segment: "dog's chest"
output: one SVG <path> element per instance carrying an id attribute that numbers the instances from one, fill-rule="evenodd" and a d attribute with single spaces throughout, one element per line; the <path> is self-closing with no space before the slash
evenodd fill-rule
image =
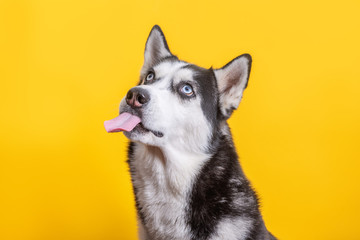
<path id="1" fill-rule="evenodd" d="M 143 224 L 148 233 L 151 239 L 190 239 L 188 232 L 187 225 L 185 222 L 185 207 L 186 205 L 185 200 L 180 197 L 177 198 L 170 193 L 158 191 L 154 187 L 146 186 L 143 191 L 138 191 L 138 203 L 142 214 L 144 218 Z"/>
<path id="2" fill-rule="evenodd" d="M 139 147 L 134 150 L 133 158 L 130 162 L 131 169 L 138 210 L 145 231 L 150 239 L 183 239 L 181 240 L 191 239 L 189 229 L 186 218 L 186 212 L 188 194 L 191 182 L 191 178 L 185 178 L 186 173 L 179 174 L 176 168 L 168 168 L 167 164 L 161 156 L 154 152 L 150 152 L 146 149 Z"/>

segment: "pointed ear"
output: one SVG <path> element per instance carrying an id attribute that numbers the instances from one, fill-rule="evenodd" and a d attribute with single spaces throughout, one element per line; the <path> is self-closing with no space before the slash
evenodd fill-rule
<path id="1" fill-rule="evenodd" d="M 162 31 L 158 25 L 155 25 L 152 29 L 149 35 L 147 40 L 145 49 L 144 58 L 143 70 L 146 71 L 164 58 L 172 55 L 169 49 L 164 35 Z"/>
<path id="2" fill-rule="evenodd" d="M 252 59 L 249 54 L 244 54 L 236 58 L 231 61 L 223 67 L 219 69 L 214 70 L 218 85 L 220 96 L 220 105 L 221 111 L 225 118 L 229 118 L 233 110 L 237 109 L 242 97 L 243 92 L 247 85 L 251 68 Z"/>

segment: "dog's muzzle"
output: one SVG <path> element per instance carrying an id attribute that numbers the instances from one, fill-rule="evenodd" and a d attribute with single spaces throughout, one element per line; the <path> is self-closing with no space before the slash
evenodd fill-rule
<path id="1" fill-rule="evenodd" d="M 135 87 L 130 89 L 127 94 L 125 98 L 127 105 L 121 112 L 119 116 L 111 120 L 105 121 L 104 125 L 107 132 L 117 132 L 124 131 L 129 132 L 133 130 L 138 125 L 137 131 L 147 132 L 151 132 L 157 137 L 163 137 L 163 133 L 159 131 L 148 129 L 142 124 L 141 115 L 142 117 L 142 107 L 146 105 L 150 100 L 150 95 L 148 91 L 140 87 Z"/>

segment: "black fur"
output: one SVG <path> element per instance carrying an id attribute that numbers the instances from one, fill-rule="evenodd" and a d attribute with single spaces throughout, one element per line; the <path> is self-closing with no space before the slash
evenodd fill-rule
<path id="1" fill-rule="evenodd" d="M 252 189 L 241 168 L 238 162 L 238 158 L 232 143 L 231 139 L 223 135 L 220 139 L 216 152 L 213 156 L 203 167 L 195 182 L 189 197 L 190 199 L 188 209 L 188 222 L 191 228 L 194 240 L 207 240 L 215 230 L 217 223 L 224 218 L 245 217 L 256 221 L 261 220 L 258 201 L 256 194 Z M 240 206 L 233 201 L 243 201 L 243 207 L 238 207 Z"/>
<path id="2" fill-rule="evenodd" d="M 195 65 L 190 64 L 183 67 L 183 68 L 187 68 L 191 69 L 194 73 L 194 80 L 199 84 L 200 93 L 197 94 L 201 96 L 201 104 L 202 110 L 204 114 L 207 118 L 213 127 L 214 129 L 217 125 L 218 121 L 218 111 L 219 113 L 218 98 L 216 97 L 218 94 L 218 89 L 216 79 L 212 69 L 207 69 L 199 67 Z"/>

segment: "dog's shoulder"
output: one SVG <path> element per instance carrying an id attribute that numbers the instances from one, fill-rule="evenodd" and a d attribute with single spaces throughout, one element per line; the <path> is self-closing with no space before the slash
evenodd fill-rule
<path id="1" fill-rule="evenodd" d="M 199 239 L 205 239 L 209 236 L 225 236 L 229 237 L 229 233 L 236 233 L 235 237 L 230 239 L 237 239 L 250 234 L 253 224 L 258 221 L 261 217 L 258 210 L 258 200 L 256 195 L 245 176 L 240 166 L 236 152 L 230 135 L 222 134 L 219 139 L 219 143 L 216 150 L 212 156 L 202 168 L 195 181 L 189 199 L 188 214 L 188 220 L 194 235 Z"/>

